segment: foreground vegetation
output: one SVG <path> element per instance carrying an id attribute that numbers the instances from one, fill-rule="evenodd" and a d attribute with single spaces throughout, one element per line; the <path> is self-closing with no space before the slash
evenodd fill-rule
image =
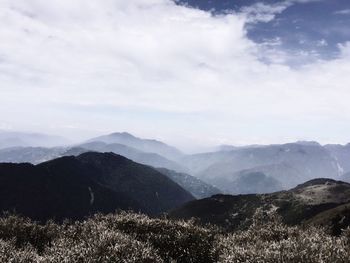
<path id="1" fill-rule="evenodd" d="M 0 262 L 74 262 L 119 262 L 123 263 L 180 262 L 228 262 L 350 262 L 350 229 L 344 230 L 342 234 L 337 237 L 329 235 L 325 230 L 315 227 L 292 227 L 282 224 L 280 218 L 274 214 L 257 213 L 253 220 L 246 229 L 231 233 L 225 233 L 214 227 L 199 227 L 192 221 L 173 221 L 166 219 L 152 219 L 144 215 L 123 212 L 115 215 L 98 215 L 81 222 L 66 222 L 60 225 L 52 222 L 40 225 L 27 219 L 11 215 L 4 216 L 0 220 Z"/>

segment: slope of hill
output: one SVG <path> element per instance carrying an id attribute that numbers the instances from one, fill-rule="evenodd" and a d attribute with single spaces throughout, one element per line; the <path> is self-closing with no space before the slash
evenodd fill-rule
<path id="1" fill-rule="evenodd" d="M 179 173 L 174 171 L 163 168 L 158 168 L 157 170 L 168 177 L 189 192 L 195 197 L 198 199 L 204 198 L 221 193 L 220 190 L 213 186 L 202 181 L 195 177 L 188 174 L 183 173 Z"/>
<path id="2" fill-rule="evenodd" d="M 106 213 L 115 211 L 117 209 L 130 209 L 150 214 L 159 214 L 194 199 L 188 192 L 159 172 L 149 167 L 134 162 L 124 157 L 110 153 L 83 153 L 76 157 L 71 156 L 60 158 L 34 166 L 30 164 L 0 164 L 0 211 L 14 211 L 37 220 L 45 220 L 51 218 L 61 219 L 66 218 L 78 219 L 93 213 L 100 212 Z"/>
<path id="3" fill-rule="evenodd" d="M 108 144 L 122 144 L 139 150 L 145 152 L 152 153 L 156 153 L 167 158 L 171 160 L 178 160 L 183 154 L 177 149 L 162 142 L 156 140 L 146 139 L 142 139 L 125 132 L 121 133 L 114 133 L 107 135 L 101 136 L 88 140 L 88 142 L 104 142 Z"/>
<path id="4" fill-rule="evenodd" d="M 345 174 L 344 174 L 338 179 L 345 182 L 350 183 L 350 172 Z"/>
<path id="5" fill-rule="evenodd" d="M 305 224 L 310 225 L 322 226 L 328 228 L 326 229 L 330 229 L 332 234 L 335 235 L 339 235 L 343 232 L 341 231 L 345 229 L 350 225 L 350 203 L 346 203 L 348 204 L 341 205 L 331 209 L 329 209 L 318 214 L 305 222 Z"/>
<path id="6" fill-rule="evenodd" d="M 346 203 L 350 202 L 350 184 L 330 179 L 316 179 L 296 187 L 288 191 L 283 191 L 270 194 L 264 194 L 234 195 L 217 195 L 205 199 L 189 202 L 180 208 L 173 210 L 170 214 L 171 218 L 184 219 L 188 219 L 194 217 L 198 218 L 202 223 L 213 223 L 229 229 L 235 229 L 247 220 L 251 219 L 257 209 L 260 208 L 267 210 L 277 210 L 287 224 L 298 224 L 305 220 L 312 218 L 319 213 Z"/>

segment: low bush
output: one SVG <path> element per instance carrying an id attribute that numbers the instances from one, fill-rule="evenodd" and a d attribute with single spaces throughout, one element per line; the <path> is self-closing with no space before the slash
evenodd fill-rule
<path id="1" fill-rule="evenodd" d="M 76 223 L 67 227 L 62 233 L 60 237 L 53 241 L 52 245 L 45 250 L 45 258 L 50 262 L 104 262 L 137 263 L 161 263 L 163 261 L 153 248 L 147 244 L 136 240 L 132 237 L 121 233 L 117 231 L 106 228 L 105 225 L 101 224 L 97 221 L 93 220 L 89 220 L 81 223 Z"/>
<path id="2" fill-rule="evenodd" d="M 252 225 L 245 231 L 241 231 L 221 237 L 218 242 L 217 247 L 221 251 L 219 261 L 221 263 L 242 262 L 308 262 L 313 263 L 326 262 L 333 263 L 350 262 L 349 237 L 350 230 L 344 231 L 343 235 L 339 237 L 331 236 L 322 228 L 311 227 L 289 226 L 284 225 L 278 215 L 274 214 L 264 214 L 260 212 L 254 216 Z"/>
<path id="3" fill-rule="evenodd" d="M 50 246 L 50 244 L 54 238 L 56 238 L 60 231 L 60 226 L 52 222 L 48 222 L 44 225 L 40 225 L 34 222 L 27 218 L 20 217 L 13 215 L 6 214 L 2 217 L 0 217 L 0 238 L 3 240 L 13 240 L 16 247 L 22 248 L 29 244 L 40 253 L 43 251 L 46 246 Z"/>
<path id="4" fill-rule="evenodd" d="M 151 219 L 145 215 L 122 212 L 117 216 L 113 215 L 101 216 L 103 215 L 97 215 L 91 220 L 103 223 L 109 229 L 113 229 L 124 233 L 133 235 L 137 240 L 151 244 L 167 262 L 174 260 L 179 263 L 194 262 L 204 262 L 208 263 L 217 261 L 217 252 L 215 249 L 214 245 L 216 234 L 213 228 L 204 228 L 195 225 L 193 221 L 176 221 L 164 219 Z"/>
<path id="5" fill-rule="evenodd" d="M 0 218 L 0 262 L 27 263 L 74 263 L 83 262 L 158 263 L 171 263 L 175 262 L 192 263 L 218 262 L 222 263 L 241 262 L 307 262 L 314 263 L 318 262 L 331 263 L 350 262 L 350 229 L 345 229 L 341 236 L 331 236 L 323 228 L 284 225 L 279 216 L 273 213 L 264 213 L 260 211 L 252 219 L 248 228 L 232 233 L 223 233 L 210 226 L 202 227 L 195 225 L 193 221 L 175 221 L 157 218 L 153 219 L 143 215 L 123 212 L 112 215 L 96 215 L 89 219 L 79 222 L 67 222 L 60 225 L 50 222 L 44 225 L 40 225 L 27 219 L 11 215 Z"/>

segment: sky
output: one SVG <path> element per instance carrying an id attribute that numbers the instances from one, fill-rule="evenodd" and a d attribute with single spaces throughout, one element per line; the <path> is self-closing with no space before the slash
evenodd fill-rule
<path id="1" fill-rule="evenodd" d="M 324 143 L 350 143 L 350 2 L 346 0 L 299 0 L 271 1 L 235 0 L 181 0 L 175 2 L 171 0 L 50 0 L 0 0 L 0 130 L 32 131 L 59 135 L 78 140 L 110 132 L 126 131 L 142 137 L 159 139 L 186 149 L 221 144 L 281 143 L 299 140 L 314 140 Z"/>

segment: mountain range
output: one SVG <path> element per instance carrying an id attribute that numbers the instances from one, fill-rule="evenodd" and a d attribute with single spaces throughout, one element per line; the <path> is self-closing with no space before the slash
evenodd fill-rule
<path id="1" fill-rule="evenodd" d="M 0 149 L 0 162 L 28 162 L 36 164 L 63 156 L 76 155 L 89 151 L 102 152 L 112 152 L 123 156 L 136 162 L 158 168 L 165 168 L 180 174 L 187 174 L 224 193 L 231 194 L 260 193 L 266 193 L 293 188 L 299 184 L 315 178 L 331 178 L 342 181 L 342 176 L 350 171 L 350 145 L 321 145 L 317 142 L 301 141 L 286 144 L 235 146 L 225 145 L 217 147 L 216 151 L 194 154 L 185 154 L 174 147 L 156 140 L 139 138 L 126 132 L 114 133 L 93 138 L 81 143 L 62 147 L 15 147 Z M 198 197 L 203 197 L 202 195 L 191 192 Z M 205 197 L 209 196 L 210 190 Z"/>
<path id="2" fill-rule="evenodd" d="M 88 142 L 103 142 L 109 144 L 122 144 L 134 148 L 143 152 L 154 153 L 164 157 L 171 160 L 177 160 L 183 155 L 181 151 L 177 149 L 162 142 L 156 140 L 150 139 L 143 139 L 136 137 L 129 133 L 125 132 L 120 133 L 116 132 L 108 135 L 105 135 L 90 139 Z"/>
<path id="3" fill-rule="evenodd" d="M 315 143 L 296 142 L 287 144 L 275 145 L 239 147 L 229 150 L 215 152 L 184 156 L 181 163 L 189 169 L 190 173 L 210 184 L 214 185 L 226 193 L 234 194 L 247 192 L 243 184 L 249 183 L 243 179 L 245 178 L 250 181 L 249 177 L 256 177 L 258 172 L 261 176 L 257 178 L 259 182 L 269 180 L 275 190 L 279 190 L 288 189 L 308 180 L 315 178 L 329 178 L 338 179 L 349 170 L 347 159 L 350 160 L 350 152 L 347 151 L 347 146 L 337 146 L 334 148 L 342 150 L 336 151 L 329 145 L 325 146 Z M 255 193 L 272 191 L 268 188 L 264 188 L 267 184 L 262 183 L 260 189 Z"/>
<path id="4" fill-rule="evenodd" d="M 316 142 L 298 142 L 278 145 L 220 146 L 217 151 L 188 155 L 160 141 L 139 138 L 127 133 L 115 133 L 88 140 L 78 144 L 52 147 L 19 146 L 0 149 L 0 210 L 18 213 L 39 221 L 73 219 L 80 219 L 95 213 L 109 213 L 119 209 L 140 212 L 155 216 L 166 212 L 171 219 L 184 219 L 195 218 L 202 224 L 211 223 L 230 230 L 241 228 L 251 220 L 257 209 L 263 209 L 267 212 L 277 211 L 287 224 L 310 224 L 323 225 L 331 228 L 334 234 L 339 234 L 342 228 L 350 225 L 350 154 L 349 145 L 321 145 Z"/>

